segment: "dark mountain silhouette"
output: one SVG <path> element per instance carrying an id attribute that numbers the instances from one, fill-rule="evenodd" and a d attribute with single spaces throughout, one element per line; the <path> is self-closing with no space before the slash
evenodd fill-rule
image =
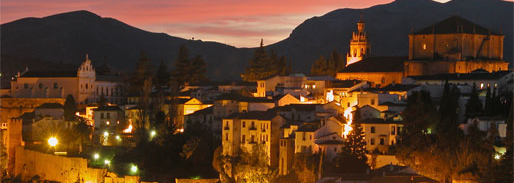
<path id="1" fill-rule="evenodd" d="M 50 69 L 55 66 L 61 68 L 65 65 L 69 65 L 65 68 L 75 69 L 85 58 L 86 52 L 96 66 L 106 63 L 119 71 L 133 71 L 142 50 L 152 59 L 153 65 L 157 65 L 163 59 L 169 67 L 173 66 L 173 61 L 176 57 L 179 48 L 183 43 L 189 48 L 191 57 L 198 54 L 202 55 L 208 66 L 209 76 L 216 78 L 230 78 L 239 77 L 239 72 L 247 62 L 240 61 L 250 55 L 232 46 L 214 42 L 193 41 L 167 35 L 163 33 L 153 33 L 133 27 L 112 18 L 103 18 L 93 13 L 86 11 L 76 11 L 40 18 L 26 18 L 1 25 L 1 41 L 2 71 L 11 74 L 27 66 L 31 69 Z"/>
<path id="2" fill-rule="evenodd" d="M 293 60 L 296 71 L 308 73 L 311 64 L 322 54 L 326 56 L 334 49 L 346 56 L 352 31 L 357 29 L 356 24 L 362 15 L 366 24 L 366 28 L 371 44 L 371 52 L 373 56 L 408 56 L 408 34 L 412 31 L 417 31 L 454 15 L 458 15 L 468 20 L 498 33 L 502 32 L 505 36 L 504 43 L 504 58 L 512 64 L 513 52 L 513 9 L 514 3 L 496 0 L 455 0 L 445 3 L 440 3 L 427 0 L 397 0 L 388 4 L 379 5 L 364 9 L 339 9 L 328 13 L 320 17 L 314 17 L 305 21 L 294 29 L 288 38 L 270 46 L 279 54 L 285 54 L 287 58 Z"/>
<path id="3" fill-rule="evenodd" d="M 186 44 L 193 55 L 202 54 L 208 66 L 208 76 L 212 79 L 237 79 L 253 53 L 254 48 L 239 48 L 219 43 L 188 40 L 161 33 L 154 33 L 136 28 L 111 18 L 104 18 L 87 11 L 76 11 L 42 18 L 26 18 L 1 25 L 1 69 L 5 77 L 9 76 L 26 67 L 30 69 L 75 69 L 84 59 L 87 52 L 96 66 L 106 63 L 114 69 L 120 71 L 133 71 L 140 52 L 145 50 L 156 66 L 163 59 L 171 68 L 180 45 Z M 294 29 L 288 38 L 269 46 L 279 54 L 283 54 L 294 63 L 294 71 L 308 73 L 312 62 L 322 54 L 327 55 L 334 49 L 345 55 L 348 49 L 351 32 L 356 30 L 356 23 L 362 14 L 366 23 L 366 28 L 372 45 L 371 50 L 373 56 L 406 56 L 408 52 L 408 34 L 412 31 L 420 30 L 453 15 L 458 15 L 491 30 L 505 35 L 504 55 L 506 60 L 512 62 L 513 46 L 513 7 L 514 3 L 496 0 L 454 0 L 447 3 L 439 3 L 427 0 L 397 0 L 388 4 L 379 5 L 364 9 L 339 9 L 328 13 L 320 17 L 314 17 L 307 20 Z"/>

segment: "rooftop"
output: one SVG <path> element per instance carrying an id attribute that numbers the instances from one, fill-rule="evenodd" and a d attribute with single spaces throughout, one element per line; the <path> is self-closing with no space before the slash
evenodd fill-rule
<path id="1" fill-rule="evenodd" d="M 119 111 L 117 110 L 121 111 L 121 109 L 117 106 L 102 106 L 104 107 L 99 107 L 93 110 L 96 111 Z"/>
<path id="2" fill-rule="evenodd" d="M 500 35 L 490 30 L 463 18 L 455 15 L 450 17 L 428 27 L 422 29 L 413 33 L 413 34 L 417 35 L 422 34 L 450 34 L 461 33 L 476 34 L 489 35 L 487 34 L 496 35 Z"/>
<path id="3" fill-rule="evenodd" d="M 339 72 L 341 72 L 345 73 L 360 72 L 403 72 L 404 67 L 403 62 L 409 58 L 407 57 L 388 56 L 390 57 L 369 57 L 362 60 L 358 62 L 352 64 Z"/>
<path id="4" fill-rule="evenodd" d="M 64 106 L 58 103 L 45 103 L 37 107 L 35 108 L 37 109 L 62 109 L 63 107 Z"/>
<path id="5" fill-rule="evenodd" d="M 21 77 L 77 77 L 77 71 L 44 71 L 28 70 L 28 71 L 24 73 Z"/>
<path id="6" fill-rule="evenodd" d="M 407 77 L 416 80 L 468 80 L 497 80 L 512 72 L 513 71 L 498 71 L 496 72 L 489 73 L 483 72 L 476 72 L 461 74 L 457 73 L 451 74 L 441 74 L 426 76 L 409 76 Z"/>
<path id="7" fill-rule="evenodd" d="M 272 112 L 262 111 L 248 111 L 250 112 L 242 113 L 236 113 L 224 118 L 225 119 L 248 119 L 265 120 L 270 120 L 274 118 L 274 117 L 278 115 Z"/>
<path id="8" fill-rule="evenodd" d="M 371 118 L 369 119 L 365 119 L 361 121 L 361 124 L 401 124 L 401 122 L 400 121 L 386 120 L 379 118 Z"/>

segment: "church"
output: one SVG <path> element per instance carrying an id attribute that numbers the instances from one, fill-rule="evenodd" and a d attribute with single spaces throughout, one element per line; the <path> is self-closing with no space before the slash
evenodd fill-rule
<path id="1" fill-rule="evenodd" d="M 353 33 L 347 58 L 348 66 L 337 73 L 336 78 L 342 80 L 348 80 L 353 79 L 370 81 L 374 87 L 385 86 L 392 83 L 401 83 L 402 79 L 408 76 L 429 75 L 452 73 L 470 73 L 475 70 L 481 69 L 490 72 L 508 70 L 509 63 L 503 59 L 503 43 L 504 37 L 501 33 L 497 33 L 458 16 L 452 16 L 435 24 L 409 34 L 409 53 L 408 57 L 370 57 L 370 44 L 367 38 L 367 34 L 364 30 L 364 23 L 362 19 L 357 23 L 358 31 Z"/>
<path id="2" fill-rule="evenodd" d="M 26 70 L 17 74 L 11 82 L 11 96 L 14 98 L 65 98 L 69 95 L 73 96 L 74 100 L 79 104 L 97 103 L 102 95 L 108 103 L 119 104 L 124 103 L 124 97 L 122 78 L 118 75 L 112 74 L 109 68 L 106 64 L 102 65 L 96 70 L 93 66 L 92 62 L 87 55 L 85 60 L 76 71 L 39 71 L 26 69 Z"/>

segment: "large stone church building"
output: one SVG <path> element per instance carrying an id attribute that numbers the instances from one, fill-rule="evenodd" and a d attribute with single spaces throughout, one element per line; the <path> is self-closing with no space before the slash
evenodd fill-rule
<path id="1" fill-rule="evenodd" d="M 508 63 L 503 58 L 503 46 L 504 36 L 481 26 L 471 22 L 458 16 L 452 16 L 438 23 L 420 30 L 409 35 L 409 60 L 404 63 L 405 67 L 404 72 L 406 76 L 423 75 L 431 75 L 445 73 L 469 73 L 474 70 L 481 69 L 485 70 L 489 72 L 504 70 L 508 70 Z"/>
<path id="2" fill-rule="evenodd" d="M 11 82 L 11 96 L 14 98 L 65 98 L 69 95 L 73 96 L 76 102 L 80 104 L 97 103 L 102 95 L 108 103 L 120 104 L 124 103 L 124 96 L 122 80 L 119 75 L 112 74 L 106 63 L 95 70 L 91 61 L 86 54 L 86 59 L 76 71 L 39 71 L 26 69 L 25 71 L 19 72 Z"/>
<path id="3" fill-rule="evenodd" d="M 369 57 L 369 43 L 366 38 L 364 30 L 364 24 L 361 19 L 358 24 L 358 33 L 353 33 L 347 60 L 348 64 L 346 68 L 336 74 L 336 78 L 342 80 L 356 79 L 368 81 L 378 87 L 387 85 L 393 83 L 401 83 L 402 79 L 408 76 L 429 75 L 452 73 L 471 73 L 472 71 L 481 69 L 490 72 L 508 70 L 509 63 L 503 59 L 503 44 L 504 36 L 467 20 L 458 16 L 452 16 L 435 24 L 414 32 L 409 35 L 409 53 L 408 57 Z M 363 41 L 354 41 L 356 39 Z"/>

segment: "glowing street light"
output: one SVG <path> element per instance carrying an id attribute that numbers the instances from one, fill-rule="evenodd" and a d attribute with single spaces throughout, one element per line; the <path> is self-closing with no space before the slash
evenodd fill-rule
<path id="1" fill-rule="evenodd" d="M 111 162 L 109 161 L 111 160 L 106 160 L 108 159 L 104 160 L 104 164 L 108 166 L 109 166 Z"/>
<path id="2" fill-rule="evenodd" d="M 502 157 L 501 156 L 500 154 L 495 154 L 494 159 L 498 160 Z"/>
<path id="3" fill-rule="evenodd" d="M 56 137 L 52 137 L 48 139 L 48 142 L 51 147 L 55 147 L 58 143 L 58 141 Z"/>
<path id="4" fill-rule="evenodd" d="M 106 130 L 103 134 L 104 137 L 108 137 L 109 135 L 109 134 Z"/>
<path id="5" fill-rule="evenodd" d="M 138 169 L 139 168 L 135 165 L 131 165 L 130 171 L 132 171 L 130 172 L 134 174 L 137 173 Z"/>
<path id="6" fill-rule="evenodd" d="M 97 153 L 96 152 L 93 156 L 94 159 L 96 160 L 100 158 L 100 155 Z"/>
<path id="7" fill-rule="evenodd" d="M 115 138 L 117 140 L 121 140 L 121 137 L 118 135 L 116 135 Z"/>
<path id="8" fill-rule="evenodd" d="M 155 130 L 152 130 L 150 133 L 150 137 L 154 138 L 152 137 L 156 136 L 156 134 L 157 134 Z"/>

